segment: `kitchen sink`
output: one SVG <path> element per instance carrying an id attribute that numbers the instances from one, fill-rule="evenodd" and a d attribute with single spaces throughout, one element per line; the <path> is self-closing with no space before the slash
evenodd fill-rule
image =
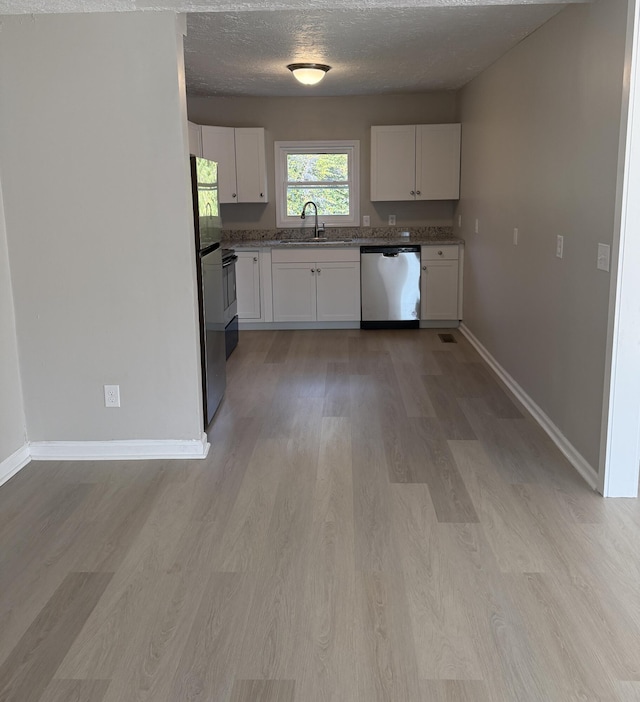
<path id="1" fill-rule="evenodd" d="M 289 245 L 323 245 L 342 244 L 351 243 L 353 239 L 332 240 L 325 238 L 312 239 L 294 239 L 280 240 L 279 243 Z"/>

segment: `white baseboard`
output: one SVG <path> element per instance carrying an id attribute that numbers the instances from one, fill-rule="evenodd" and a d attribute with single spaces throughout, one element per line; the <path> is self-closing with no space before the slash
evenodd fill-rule
<path id="1" fill-rule="evenodd" d="M 210 446 L 205 433 L 200 440 L 126 440 L 104 441 L 66 441 L 30 442 L 28 449 L 32 460 L 138 460 L 161 459 L 203 459 L 207 456 Z"/>
<path id="2" fill-rule="evenodd" d="M 421 329 L 426 328 L 426 329 L 441 328 L 457 328 L 461 325 L 459 320 L 420 320 L 419 326 Z"/>
<path id="3" fill-rule="evenodd" d="M 134 460 L 173 459 L 206 459 L 210 446 L 205 433 L 200 440 L 133 440 L 111 441 L 75 441 L 29 442 L 0 463 L 0 487 L 32 460 Z"/>
<path id="4" fill-rule="evenodd" d="M 321 330 L 356 329 L 360 329 L 360 320 L 356 321 L 332 322 L 261 322 L 239 321 L 239 330 Z"/>
<path id="5" fill-rule="evenodd" d="M 6 482 L 26 465 L 30 462 L 30 454 L 28 445 L 26 444 L 11 455 L 0 463 L 0 486 Z"/>
<path id="6" fill-rule="evenodd" d="M 549 417 L 532 399 L 514 379 L 497 361 L 468 328 L 463 322 L 459 329 L 480 355 L 494 371 L 556 445 L 576 470 L 593 489 L 597 491 L 598 481 L 598 472 L 586 460 L 569 441 Z"/>

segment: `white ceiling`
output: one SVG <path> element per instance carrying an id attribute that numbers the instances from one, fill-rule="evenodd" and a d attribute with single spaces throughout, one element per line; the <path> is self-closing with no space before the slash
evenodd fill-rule
<path id="1" fill-rule="evenodd" d="M 190 95 L 329 96 L 410 92 L 459 88 L 564 7 L 557 4 L 540 5 L 394 9 L 286 11 L 194 14 L 188 15 L 188 32 L 185 42 L 187 90 Z M 308 61 L 330 64 L 332 69 L 318 86 L 302 87 L 285 67 L 288 63 Z"/>
<path id="2" fill-rule="evenodd" d="M 187 90 L 189 95 L 278 96 L 309 96 L 382 94 L 459 88 L 570 3 L 590 0 L 266 0 L 54 0 L 0 0 L 0 14 L 168 10 L 187 13 L 188 34 L 185 40 Z M 297 84 L 285 65 L 302 61 L 326 63 L 333 67 L 321 84 L 310 88 Z"/>

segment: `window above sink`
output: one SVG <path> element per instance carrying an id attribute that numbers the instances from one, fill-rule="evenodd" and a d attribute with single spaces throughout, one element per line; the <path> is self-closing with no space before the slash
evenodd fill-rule
<path id="1" fill-rule="evenodd" d="M 304 203 L 311 200 L 317 205 L 319 222 L 329 226 L 358 226 L 360 197 L 359 176 L 359 141 L 334 140 L 330 141 L 315 141 L 275 142 L 276 218 L 278 227 L 300 228 L 303 223 L 300 217 Z"/>

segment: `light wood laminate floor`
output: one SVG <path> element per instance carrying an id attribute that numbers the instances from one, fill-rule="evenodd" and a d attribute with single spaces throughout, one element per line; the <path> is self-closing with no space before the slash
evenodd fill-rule
<path id="1" fill-rule="evenodd" d="M 209 432 L 212 448 L 206 461 L 82 462 L 32 463 L 0 489 L 0 702 L 555 702 L 640 699 L 640 506 L 633 500 L 605 501 L 589 489 L 550 441 L 507 394 L 458 331 L 455 344 L 443 344 L 434 330 L 412 331 L 349 331 L 245 332 L 228 365 L 228 394 Z"/>

